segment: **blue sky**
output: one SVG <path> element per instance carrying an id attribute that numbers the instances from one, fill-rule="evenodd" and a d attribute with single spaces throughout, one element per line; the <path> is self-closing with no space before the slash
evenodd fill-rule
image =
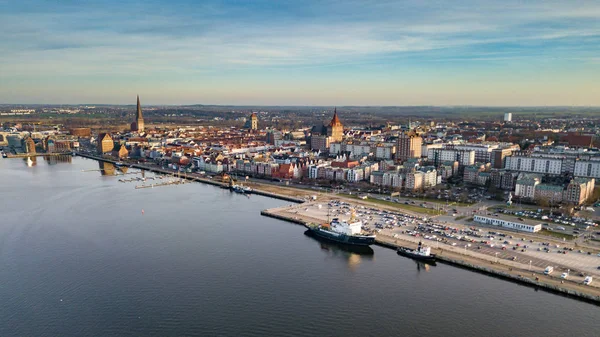
<path id="1" fill-rule="evenodd" d="M 600 1 L 358 1 L 200 1 L 182 0 L 160 1 L 84 1 L 0 0 L 0 103 L 134 103 L 138 93 L 145 104 L 385 105 L 600 105 Z"/>

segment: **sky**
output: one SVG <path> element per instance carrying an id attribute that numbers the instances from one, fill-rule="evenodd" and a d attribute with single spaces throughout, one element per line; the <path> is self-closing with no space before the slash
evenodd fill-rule
<path id="1" fill-rule="evenodd" d="M 94 1 L 84 0 L 0 0 L 0 103 L 92 104 L 134 104 L 138 93 L 143 104 L 306 105 L 395 105 L 600 106 L 600 1 L 513 1 L 465 0 L 443 1 L 280 0 L 274 1 L 151 0 L 141 1 L 113 0 Z"/>

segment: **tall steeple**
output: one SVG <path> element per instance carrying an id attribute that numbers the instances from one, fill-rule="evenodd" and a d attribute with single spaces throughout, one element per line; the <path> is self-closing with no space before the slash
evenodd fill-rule
<path id="1" fill-rule="evenodd" d="M 330 126 L 342 126 L 342 124 L 337 114 L 337 107 L 335 107 L 334 110 L 334 115 L 330 123 Z"/>
<path id="2" fill-rule="evenodd" d="M 141 106 L 140 101 L 139 95 L 137 95 L 137 107 L 136 116 L 136 120 L 143 119 Z"/>
<path id="3" fill-rule="evenodd" d="M 136 131 L 141 132 L 143 132 L 145 128 L 145 126 L 142 112 L 139 95 L 137 95 L 137 102 L 136 119 L 135 124 L 136 122 Z"/>

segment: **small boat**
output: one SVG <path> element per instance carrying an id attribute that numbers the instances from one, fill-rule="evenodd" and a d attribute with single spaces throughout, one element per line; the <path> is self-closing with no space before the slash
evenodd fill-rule
<path id="1" fill-rule="evenodd" d="M 436 258 L 435 254 L 431 254 L 431 247 L 425 247 L 420 241 L 417 248 L 418 249 L 412 249 L 404 247 L 399 247 L 397 251 L 398 254 L 404 256 L 412 258 L 418 260 L 428 262 L 435 262 Z"/>

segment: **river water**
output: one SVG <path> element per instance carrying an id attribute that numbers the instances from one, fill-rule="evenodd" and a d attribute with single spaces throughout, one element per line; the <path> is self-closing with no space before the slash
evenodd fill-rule
<path id="1" fill-rule="evenodd" d="M 22 159 L 0 159 L 0 196 L 2 212 L 0 231 L 0 336 L 401 336 L 595 336 L 600 326 L 600 311 L 597 306 L 446 265 L 427 267 L 397 255 L 393 251 L 376 246 L 370 251 L 358 253 L 320 242 L 304 234 L 304 227 L 260 216 L 260 210 L 280 206 L 286 202 L 253 195 L 248 197 L 198 183 L 142 189 L 134 189 L 140 182 L 120 183 L 118 179 L 135 177 L 140 175 L 110 176 L 118 170 L 108 166 L 101 172 L 97 161 L 80 158 L 70 160 L 38 158 L 33 162 Z"/>

